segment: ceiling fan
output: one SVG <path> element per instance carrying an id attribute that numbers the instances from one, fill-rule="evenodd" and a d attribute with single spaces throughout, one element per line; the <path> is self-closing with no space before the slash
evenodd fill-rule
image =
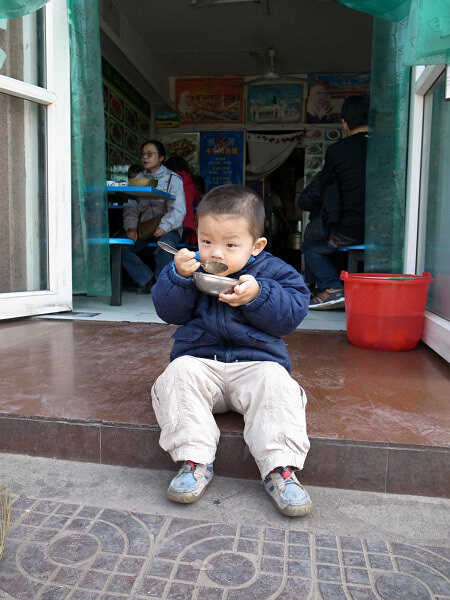
<path id="1" fill-rule="evenodd" d="M 245 81 L 243 85 L 251 85 L 262 82 L 271 82 L 279 80 L 297 83 L 307 83 L 308 81 L 307 77 L 296 76 L 292 75 L 282 74 L 278 73 L 275 68 L 275 62 L 276 52 L 275 48 L 271 47 L 268 50 L 268 67 L 264 74 L 255 78 Z"/>

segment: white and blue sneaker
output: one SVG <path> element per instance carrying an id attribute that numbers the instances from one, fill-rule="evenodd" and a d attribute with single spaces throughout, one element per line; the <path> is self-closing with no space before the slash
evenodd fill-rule
<path id="1" fill-rule="evenodd" d="M 271 497 L 273 503 L 279 512 L 285 515 L 294 517 L 306 515 L 312 510 L 313 506 L 309 495 L 301 485 L 290 467 L 279 467 L 267 475 L 264 481 L 264 488 Z"/>
<path id="2" fill-rule="evenodd" d="M 212 480 L 214 475 L 213 470 L 213 464 L 207 465 L 193 462 L 188 460 L 184 462 L 177 474 L 170 483 L 167 493 L 169 499 L 175 502 L 182 503 L 191 503 L 196 501 L 205 491 Z"/>

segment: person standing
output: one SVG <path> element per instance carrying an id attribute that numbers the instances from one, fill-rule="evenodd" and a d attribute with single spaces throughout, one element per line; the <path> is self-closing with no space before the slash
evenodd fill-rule
<path id="1" fill-rule="evenodd" d="M 319 177 L 319 187 L 322 200 L 322 214 L 329 230 L 328 239 L 321 241 L 304 240 L 302 246 L 306 267 L 314 275 L 316 291 L 311 300 L 309 308 L 319 310 L 342 308 L 345 304 L 343 285 L 332 262 L 331 257 L 339 248 L 364 243 L 365 217 L 365 192 L 366 158 L 368 130 L 369 98 L 365 95 L 355 95 L 347 98 L 342 107 L 342 125 L 349 135 L 329 147 L 326 153 L 324 166 Z M 324 196 L 332 198 L 332 202 L 323 203 Z M 332 185 L 337 193 L 327 194 Z"/>
<path id="2" fill-rule="evenodd" d="M 141 152 L 142 170 L 137 176 L 141 178 L 151 178 L 157 180 L 157 189 L 173 195 L 175 199 L 150 198 L 129 199 L 123 210 L 123 224 L 127 237 L 134 241 L 133 245 L 124 246 L 122 253 L 122 265 L 138 286 L 136 294 L 146 294 L 150 293 L 152 285 L 165 265 L 171 262 L 171 255 L 157 247 L 153 253 L 155 268 L 154 272 L 141 258 L 139 254 L 150 242 L 159 240 L 176 247 L 180 243 L 183 229 L 182 225 L 186 211 L 185 196 L 181 177 L 164 166 L 165 152 L 163 144 L 157 140 L 149 140 L 143 144 Z M 138 236 L 138 224 L 158 216 L 162 217 L 151 238 L 144 240 Z"/>

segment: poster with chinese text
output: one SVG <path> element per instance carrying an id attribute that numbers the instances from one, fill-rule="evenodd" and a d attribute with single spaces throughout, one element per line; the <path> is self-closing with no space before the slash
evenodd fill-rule
<path id="1" fill-rule="evenodd" d="M 243 184 L 244 150 L 244 138 L 243 131 L 209 131 L 200 133 L 200 151 L 199 155 L 200 165 L 200 174 L 204 179 L 208 190 L 223 184 Z"/>

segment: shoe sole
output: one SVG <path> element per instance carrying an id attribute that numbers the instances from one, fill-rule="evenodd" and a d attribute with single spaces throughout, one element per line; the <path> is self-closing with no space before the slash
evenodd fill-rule
<path id="1" fill-rule="evenodd" d="M 338 299 L 340 300 L 331 301 L 309 306 L 309 310 L 329 310 L 334 309 L 345 308 L 345 299 Z"/>
<path id="2" fill-rule="evenodd" d="M 308 504 L 297 506 L 288 506 L 283 509 L 279 507 L 275 500 L 270 496 L 271 500 L 277 510 L 282 514 L 286 516 L 293 517 L 304 516 L 312 511 L 313 507 L 312 500 Z"/>
<path id="3" fill-rule="evenodd" d="M 194 492 L 175 492 L 169 489 L 167 491 L 167 496 L 171 501 L 179 503 L 192 503 L 196 501 L 201 497 L 212 482 L 213 478 L 212 477 L 199 494 L 194 494 Z"/>

